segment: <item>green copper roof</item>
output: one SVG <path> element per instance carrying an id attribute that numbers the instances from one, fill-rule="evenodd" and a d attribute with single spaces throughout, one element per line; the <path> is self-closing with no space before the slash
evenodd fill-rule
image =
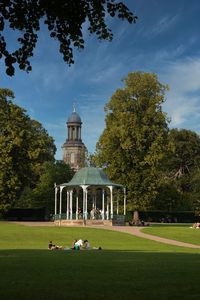
<path id="1" fill-rule="evenodd" d="M 86 167 L 81 169 L 74 175 L 74 176 L 70 182 L 61 184 L 60 186 L 73 186 L 73 187 L 82 185 L 99 186 L 108 186 L 123 187 L 122 185 L 118 184 L 116 184 L 110 181 L 107 176 L 101 168 L 90 167 Z"/>

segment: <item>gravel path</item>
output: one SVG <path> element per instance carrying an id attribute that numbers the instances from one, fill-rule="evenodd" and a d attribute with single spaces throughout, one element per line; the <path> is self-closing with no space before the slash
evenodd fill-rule
<path id="1" fill-rule="evenodd" d="M 103 226 L 100 225 L 96 226 L 90 226 L 87 228 L 93 228 L 109 230 L 115 231 L 128 233 L 133 235 L 139 237 L 167 244 L 184 247 L 200 249 L 200 245 L 196 245 L 188 243 L 178 241 L 164 238 L 148 234 L 141 232 L 142 227 L 130 226 Z M 22 224 L 20 225 L 31 226 L 55 226 L 53 222 L 12 222 L 10 223 Z"/>
<path id="2" fill-rule="evenodd" d="M 200 245 L 196 245 L 188 243 L 178 241 L 164 238 L 148 234 L 141 232 L 142 227 L 138 227 L 134 226 L 133 227 L 125 226 L 116 226 L 110 227 L 106 226 L 102 226 L 101 228 L 109 230 L 112 230 L 122 232 L 129 233 L 135 236 L 151 240 L 159 242 L 166 244 L 170 244 L 172 245 L 184 247 L 191 248 L 196 248 L 200 249 Z M 98 228 L 97 226 L 94 228 Z"/>

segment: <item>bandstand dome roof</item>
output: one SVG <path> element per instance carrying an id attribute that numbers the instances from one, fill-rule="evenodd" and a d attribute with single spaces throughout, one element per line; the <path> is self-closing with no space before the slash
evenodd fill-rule
<path id="1" fill-rule="evenodd" d="M 81 120 L 80 116 L 79 115 L 76 111 L 73 111 L 69 118 L 68 117 L 68 121 L 66 122 L 71 123 L 82 123 Z"/>
<path id="2" fill-rule="evenodd" d="M 73 187 L 82 186 L 80 185 L 97 186 L 108 186 L 119 187 L 123 187 L 122 185 L 111 182 L 103 170 L 104 169 L 93 167 L 84 167 L 75 173 L 74 177 L 72 178 L 70 182 L 61 184 L 59 186 Z"/>

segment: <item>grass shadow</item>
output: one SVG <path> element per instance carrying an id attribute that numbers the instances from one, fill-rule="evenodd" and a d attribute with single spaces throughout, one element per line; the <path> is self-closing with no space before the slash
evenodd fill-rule
<path id="1" fill-rule="evenodd" d="M 30 299 L 44 300 L 63 299 L 124 299 L 128 298 L 139 299 L 190 299 L 198 299 L 200 292 L 199 280 L 200 274 L 200 258 L 199 254 L 191 253 L 158 253 L 150 251 L 123 250 L 81 251 L 56 251 L 40 250 L 19 249 L 15 250 L 0 250 L 0 266 L 3 275 L 0 282 L 0 299 L 6 300 L 17 299 L 23 300 Z"/>

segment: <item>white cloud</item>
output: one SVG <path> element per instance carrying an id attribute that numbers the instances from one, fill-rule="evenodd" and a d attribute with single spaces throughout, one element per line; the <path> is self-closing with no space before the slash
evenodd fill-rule
<path id="1" fill-rule="evenodd" d="M 167 95 L 167 100 L 164 106 L 164 110 L 166 110 L 171 118 L 171 126 L 183 127 L 188 126 L 192 127 L 194 123 L 197 123 L 200 115 L 200 99 L 199 95 L 200 87 L 200 58 L 195 59 L 186 59 L 182 61 L 175 63 L 169 64 L 165 71 L 161 76 L 162 82 L 168 83 L 170 87 L 170 91 Z"/>
<path id="2" fill-rule="evenodd" d="M 73 68 L 69 68 L 68 66 L 63 63 L 64 64 L 54 63 L 45 63 L 41 64 L 34 64 L 34 67 L 31 75 L 33 80 L 38 84 L 38 82 L 42 89 L 47 89 L 59 91 L 62 90 L 64 85 L 66 81 L 72 80 L 73 74 Z"/>
<path id="3" fill-rule="evenodd" d="M 174 16 L 164 16 L 147 32 L 146 33 L 150 38 L 155 37 L 168 30 L 172 28 L 170 27 L 173 27 L 177 21 L 179 17 L 179 15 L 177 14 Z"/>
<path id="4" fill-rule="evenodd" d="M 120 63 L 114 65 L 113 64 L 109 64 L 111 65 L 106 67 L 105 64 L 101 69 L 97 71 L 94 77 L 90 77 L 90 81 L 93 83 L 101 83 L 112 80 L 116 75 L 116 74 L 120 74 L 123 68 L 123 65 Z"/>

